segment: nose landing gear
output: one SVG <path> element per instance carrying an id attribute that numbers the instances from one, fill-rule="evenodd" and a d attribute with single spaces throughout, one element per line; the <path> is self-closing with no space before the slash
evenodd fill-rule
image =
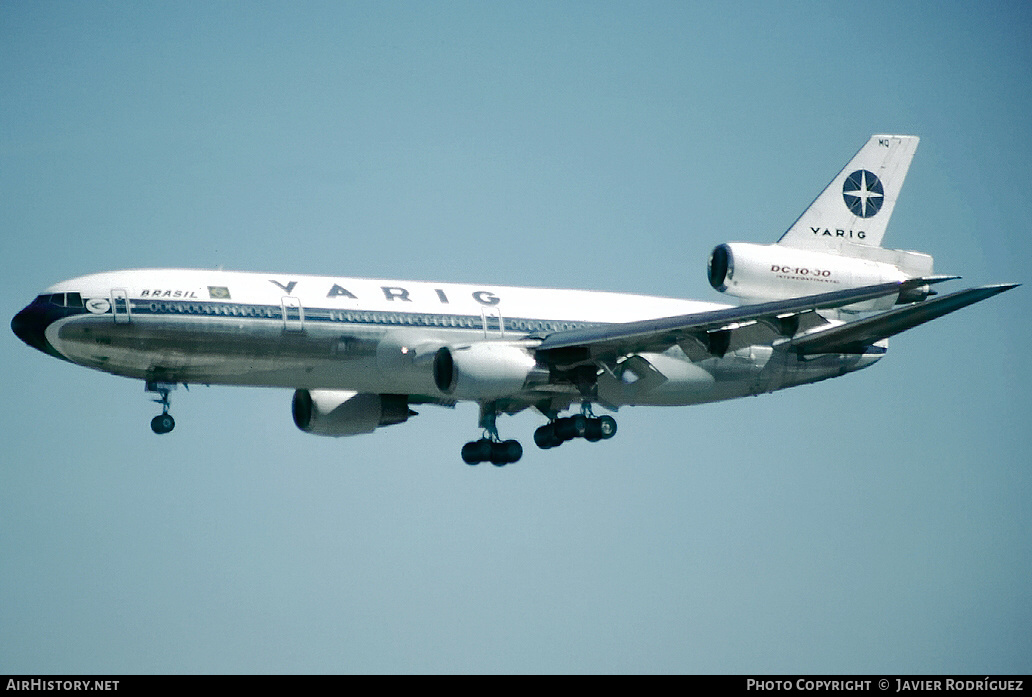
<path id="1" fill-rule="evenodd" d="M 162 413 L 154 417 L 151 421 L 151 428 L 154 433 L 159 435 L 169 433 L 175 426 L 175 420 L 168 412 L 170 408 L 170 402 L 169 393 L 176 388 L 177 383 L 170 383 L 151 381 L 147 381 L 145 385 L 145 391 L 158 394 L 159 398 L 151 400 L 162 406 Z"/>

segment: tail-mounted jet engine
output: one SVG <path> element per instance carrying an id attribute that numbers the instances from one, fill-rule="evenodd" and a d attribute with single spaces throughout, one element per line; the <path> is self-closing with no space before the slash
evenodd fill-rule
<path id="1" fill-rule="evenodd" d="M 776 300 L 903 280 L 913 277 L 932 275 L 932 260 L 930 256 L 913 252 L 852 245 L 841 253 L 828 253 L 776 245 L 759 245 L 744 243 L 730 243 L 716 246 L 709 257 L 708 276 L 711 286 L 719 292 L 752 301 Z M 862 311 L 887 309 L 896 302 L 913 302 L 929 295 L 928 288 L 910 290 L 905 298 L 889 297 L 851 306 L 851 310 Z"/>
<path id="2" fill-rule="evenodd" d="M 408 409 L 408 395 L 386 395 L 337 390 L 317 390 L 299 389 L 294 392 L 292 407 L 293 420 L 299 429 L 309 434 L 337 437 L 371 433 L 375 428 L 405 422 L 413 412 Z"/>
<path id="3" fill-rule="evenodd" d="M 520 390 L 538 373 L 542 373 L 543 380 L 547 380 L 547 371 L 536 368 L 536 360 L 524 350 L 514 345 L 497 342 L 480 342 L 464 347 L 442 347 L 436 353 L 433 364 L 433 375 L 436 386 L 446 395 L 460 399 L 470 399 L 479 401 L 492 400 L 510 395 Z"/>

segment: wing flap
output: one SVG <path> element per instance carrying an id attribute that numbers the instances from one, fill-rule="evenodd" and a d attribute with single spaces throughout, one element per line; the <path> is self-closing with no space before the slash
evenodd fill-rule
<path id="1" fill-rule="evenodd" d="M 945 279 L 944 277 L 909 279 L 902 282 L 891 282 L 858 288 L 684 315 L 575 329 L 549 334 L 536 348 L 537 352 L 553 357 L 559 362 L 571 362 L 588 359 L 589 354 L 610 353 L 630 353 L 673 344 L 690 336 L 698 336 L 720 331 L 733 325 L 759 320 L 773 322 L 790 315 L 814 310 L 841 307 L 899 293 Z"/>
<path id="2" fill-rule="evenodd" d="M 968 289 L 886 312 L 875 316 L 773 343 L 775 348 L 796 351 L 802 354 L 837 353 L 861 353 L 874 342 L 886 338 L 1013 288 L 1020 284 L 997 284 Z"/>

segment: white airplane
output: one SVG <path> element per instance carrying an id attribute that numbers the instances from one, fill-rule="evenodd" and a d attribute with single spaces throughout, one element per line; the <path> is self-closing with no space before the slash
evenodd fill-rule
<path id="1" fill-rule="evenodd" d="M 12 329 L 25 343 L 55 357 L 117 375 L 143 380 L 163 409 L 150 423 L 155 434 L 173 430 L 169 394 L 180 382 L 294 388 L 292 415 L 301 431 L 326 436 L 350 436 L 406 421 L 419 403 L 452 406 L 460 399 L 479 402 L 482 437 L 463 446 L 461 456 L 468 465 L 488 461 L 500 466 L 521 459 L 522 445 L 499 437 L 496 416 L 535 407 L 548 421 L 533 434 L 536 445 L 548 449 L 578 436 L 594 442 L 614 436 L 617 422 L 610 416 L 595 417 L 592 406 L 689 405 L 759 394 L 834 377 L 874 364 L 887 350 L 887 337 L 1012 288 L 1018 284 L 987 285 L 936 297 L 931 285 L 957 276 L 934 276 L 931 256 L 879 246 L 919 140 L 913 136 L 874 135 L 776 244 L 722 243 L 709 255 L 708 276 L 712 288 L 745 304 L 735 306 L 669 298 L 604 292 L 210 270 L 144 269 L 91 274 L 52 285 L 12 319 Z"/>

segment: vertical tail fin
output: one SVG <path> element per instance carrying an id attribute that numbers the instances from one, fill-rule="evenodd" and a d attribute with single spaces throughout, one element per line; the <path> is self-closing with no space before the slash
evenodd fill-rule
<path id="1" fill-rule="evenodd" d="M 879 248 L 907 172 L 919 141 L 918 136 L 886 135 L 874 135 L 800 217 L 778 241 L 780 245 L 802 249 L 825 250 L 842 249 L 842 242 Z"/>

